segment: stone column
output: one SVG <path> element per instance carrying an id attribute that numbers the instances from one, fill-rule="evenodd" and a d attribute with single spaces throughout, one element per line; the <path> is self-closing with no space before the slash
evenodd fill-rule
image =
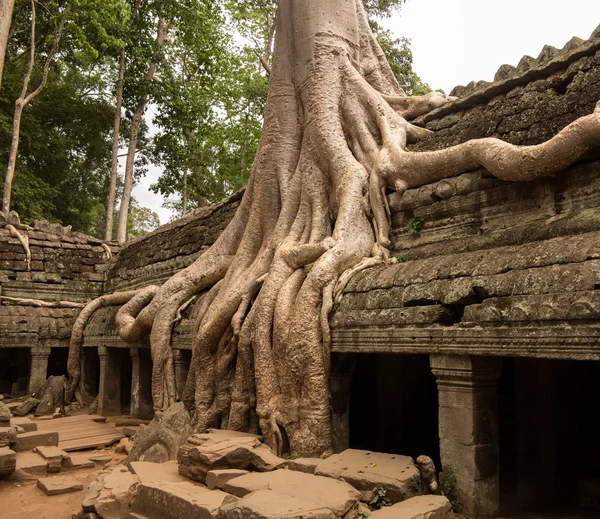
<path id="1" fill-rule="evenodd" d="M 132 377 L 131 402 L 130 413 L 132 418 L 147 419 L 152 419 L 154 414 L 151 395 L 151 375 L 152 367 L 149 352 L 146 350 L 135 346 L 130 348 L 130 352 L 132 359 Z"/>
<path id="2" fill-rule="evenodd" d="M 50 348 L 41 349 L 33 348 L 31 350 L 31 364 L 29 382 L 28 393 L 31 394 L 40 389 L 47 380 L 48 360 L 50 355 Z"/>
<path id="3" fill-rule="evenodd" d="M 432 355 L 430 359 L 432 370 L 437 379 L 439 402 L 439 425 L 440 451 L 445 481 L 450 487 L 455 486 L 455 495 L 466 517 L 479 519 L 494 518 L 499 515 L 499 460 L 497 394 L 497 383 L 501 370 L 501 357 L 454 356 Z"/>
<path id="4" fill-rule="evenodd" d="M 337 354 L 333 353 L 331 360 L 330 387 L 332 414 L 332 440 L 334 453 L 339 453 L 349 448 L 350 442 L 350 425 L 349 421 L 350 413 L 350 392 L 355 363 L 355 358 L 354 354 Z"/>
<path id="5" fill-rule="evenodd" d="M 121 400 L 120 395 L 121 387 L 121 368 L 119 356 L 113 349 L 102 346 L 98 348 L 98 353 L 100 361 L 100 378 L 98 400 L 98 414 L 105 416 L 121 415 Z"/>
<path id="6" fill-rule="evenodd" d="M 178 398 L 181 399 L 185 385 L 189 369 L 189 363 L 183 351 L 179 349 L 173 349 L 173 357 L 176 386 Z"/>

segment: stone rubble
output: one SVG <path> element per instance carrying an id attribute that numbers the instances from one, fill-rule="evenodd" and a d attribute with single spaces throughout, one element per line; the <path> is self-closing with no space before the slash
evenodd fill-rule
<path id="1" fill-rule="evenodd" d="M 82 510 L 76 519 L 251 519 L 350 519 L 373 516 L 377 519 L 449 519 L 454 517 L 448 499 L 437 495 L 421 495 L 421 482 L 418 468 L 410 457 L 350 449 L 327 459 L 310 459 L 284 460 L 274 455 L 258 436 L 230 431 L 211 430 L 206 433 L 191 435 L 179 449 L 178 460 L 159 463 L 127 460 L 127 466 L 119 465 L 100 472 L 83 499 Z M 396 505 L 380 510 L 370 510 L 364 502 L 370 500 L 376 487 L 382 487 Z"/>

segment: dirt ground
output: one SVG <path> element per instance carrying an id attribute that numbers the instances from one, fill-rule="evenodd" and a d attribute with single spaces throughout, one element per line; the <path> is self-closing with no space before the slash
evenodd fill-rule
<path id="1" fill-rule="evenodd" d="M 54 496 L 48 496 L 41 490 L 37 488 L 35 478 L 23 481 L 0 480 L 0 518 L 5 519 L 71 519 L 72 515 L 80 511 L 82 498 L 90 484 L 102 468 L 98 466 L 94 468 L 65 472 L 53 476 L 68 476 L 82 482 L 84 489 L 78 492 Z"/>

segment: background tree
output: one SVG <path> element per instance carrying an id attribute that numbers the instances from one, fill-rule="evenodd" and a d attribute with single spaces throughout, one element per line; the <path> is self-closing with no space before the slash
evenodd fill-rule
<path id="1" fill-rule="evenodd" d="M 0 0 L 0 86 L 1 88 L 6 49 L 9 37 L 13 11 L 15 0 Z"/>

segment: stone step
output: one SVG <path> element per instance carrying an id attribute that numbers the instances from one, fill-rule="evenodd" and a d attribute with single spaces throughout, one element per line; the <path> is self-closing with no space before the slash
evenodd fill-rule
<path id="1" fill-rule="evenodd" d="M 415 497 L 389 507 L 385 507 L 370 514 L 370 519 L 451 519 L 454 517 L 451 505 L 447 498 L 443 496 L 429 495 Z"/>
<path id="2" fill-rule="evenodd" d="M 2 447 L 0 450 L 0 478 L 5 477 L 11 474 L 15 471 L 16 467 L 16 453 L 12 450 L 7 447 Z"/>
<path id="3" fill-rule="evenodd" d="M 37 424 L 27 417 L 21 417 L 13 416 L 11 419 L 11 425 L 22 428 L 26 432 L 32 432 L 37 431 Z"/>
<path id="4" fill-rule="evenodd" d="M 221 506 L 238 499 L 219 490 L 210 490 L 203 486 L 190 481 L 178 482 L 164 482 L 158 481 L 138 485 L 137 491 L 131 507 L 133 512 L 142 514 L 151 519 L 192 519 L 216 517 Z"/>
<path id="5" fill-rule="evenodd" d="M 46 475 L 48 465 L 46 460 L 38 454 L 34 452 L 18 452 L 16 456 L 16 469 L 24 472 L 29 475 L 37 475 L 41 476 Z"/>
<path id="6" fill-rule="evenodd" d="M 37 486 L 49 496 L 64 494 L 83 490 L 83 484 L 79 481 L 71 477 L 65 476 L 55 476 L 53 477 L 38 478 L 37 482 Z"/>
<path id="7" fill-rule="evenodd" d="M 18 435 L 17 434 L 16 450 L 17 452 L 30 451 L 36 447 L 41 446 L 58 446 L 59 440 L 59 433 L 54 431 L 42 432 L 35 431 L 33 432 L 28 432 Z"/>
<path id="8" fill-rule="evenodd" d="M 34 448 L 34 452 L 38 453 L 41 457 L 45 459 L 47 463 L 47 469 L 49 473 L 53 473 L 60 472 L 63 466 L 68 466 L 70 462 L 70 455 L 56 446 L 39 446 Z"/>

